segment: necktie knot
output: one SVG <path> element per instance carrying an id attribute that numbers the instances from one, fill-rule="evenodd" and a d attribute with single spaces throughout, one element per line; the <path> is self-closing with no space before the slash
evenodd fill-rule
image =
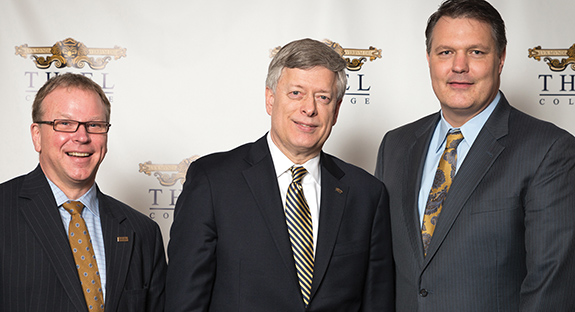
<path id="1" fill-rule="evenodd" d="M 85 206 L 79 201 L 72 201 L 70 202 L 64 203 L 63 206 L 71 215 L 81 215 L 82 211 L 83 210 Z"/>
<path id="2" fill-rule="evenodd" d="M 291 174 L 292 172 L 293 183 L 300 183 L 301 185 L 301 182 L 307 171 L 303 166 L 293 166 L 290 168 Z"/>
<path id="3" fill-rule="evenodd" d="M 455 130 L 452 132 L 448 133 L 446 143 L 446 149 L 456 149 L 463 139 L 463 135 L 460 130 Z"/>

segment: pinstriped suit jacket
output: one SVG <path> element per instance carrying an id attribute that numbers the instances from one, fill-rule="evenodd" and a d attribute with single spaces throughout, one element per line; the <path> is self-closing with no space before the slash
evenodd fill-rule
<path id="1" fill-rule="evenodd" d="M 575 311 L 575 216 L 575 137 L 551 124 L 535 119 L 511 107 L 503 96 L 498 105 L 484 126 L 455 177 L 442 211 L 426 257 L 423 256 L 417 201 L 424 161 L 432 133 L 440 117 L 437 113 L 387 133 L 381 144 L 377 161 L 376 176 L 382 180 L 389 190 L 394 255 L 396 266 L 396 279 L 397 311 L 413 312 L 444 311 L 555 311 Z"/>
<path id="2" fill-rule="evenodd" d="M 66 312 L 87 311 L 79 280 L 65 230 L 50 187 L 39 165 L 35 170 L 28 174 L 11 180 L 0 185 L 0 310 L 4 312 Z M 163 310 L 166 263 L 162 238 L 157 224 L 126 205 L 98 191 L 98 195 L 107 266 L 107 283 L 105 308 L 106 312 L 146 311 L 155 312 Z M 128 238 L 128 242 L 117 242 L 119 236 Z"/>

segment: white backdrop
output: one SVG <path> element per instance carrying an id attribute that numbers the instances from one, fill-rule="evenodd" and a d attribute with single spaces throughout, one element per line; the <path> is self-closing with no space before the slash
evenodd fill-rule
<path id="1" fill-rule="evenodd" d="M 0 182 L 31 171 L 37 165 L 37 155 L 32 146 L 29 132 L 31 106 L 34 93 L 46 80 L 47 75 L 59 72 L 81 72 L 89 74 L 100 84 L 104 84 L 112 101 L 112 127 L 109 134 L 109 152 L 98 174 L 97 182 L 103 191 L 129 204 L 159 222 L 167 242 L 175 199 L 181 190 L 180 180 L 172 186 L 162 186 L 154 175 L 149 176 L 139 171 L 139 165 L 148 162 L 175 167 L 186 158 L 229 149 L 262 136 L 269 128 L 270 121 L 264 107 L 265 78 L 271 49 L 299 38 L 330 39 L 345 48 L 367 49 L 371 46 L 382 50 L 382 57 L 365 63 L 360 71 L 349 71 L 349 93 L 362 93 L 362 96 L 346 95 L 338 121 L 324 150 L 373 173 L 378 145 L 386 131 L 438 110 L 439 106 L 431 88 L 425 55 L 424 30 L 428 16 L 438 7 L 441 1 L 343 0 L 237 1 L 61 0 L 50 2 L 35 0 L 1 0 L 0 5 L 0 95 Z M 540 46 L 545 49 L 567 49 L 574 44 L 573 0 L 491 0 L 506 21 L 508 38 L 507 59 L 503 73 L 502 89 L 513 106 L 575 133 L 575 72 L 571 67 L 559 72 L 552 72 L 545 62 L 528 57 L 528 49 Z M 111 60 L 103 70 L 50 67 L 46 69 L 38 69 L 31 58 L 17 55 L 15 48 L 26 44 L 30 47 L 49 47 L 67 38 L 72 38 L 90 48 L 126 48 L 126 57 Z"/>

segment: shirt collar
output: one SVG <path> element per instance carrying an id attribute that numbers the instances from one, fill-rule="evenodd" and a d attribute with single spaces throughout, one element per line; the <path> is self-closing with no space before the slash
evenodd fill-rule
<path id="1" fill-rule="evenodd" d="M 266 137 L 267 142 L 269 147 L 273 162 L 276 173 L 276 177 L 279 177 L 291 168 L 295 164 L 286 156 L 285 156 L 275 144 L 271 138 L 271 135 L 268 133 Z M 311 176 L 316 183 L 321 184 L 320 177 L 320 157 L 318 154 L 317 156 L 309 160 L 301 166 L 302 166 L 308 171 L 308 175 Z"/>
<path id="2" fill-rule="evenodd" d="M 94 183 L 90 189 L 83 195 L 78 199 L 69 199 L 59 187 L 46 177 L 56 200 L 57 205 L 59 208 L 63 204 L 70 201 L 74 200 L 79 201 L 90 211 L 96 216 L 99 216 L 99 208 L 96 189 L 96 184 Z"/>
<path id="3" fill-rule="evenodd" d="M 441 118 L 439 126 L 439 138 L 443 138 L 437 141 L 436 152 L 441 149 L 446 138 L 448 132 L 453 129 L 460 129 L 463 135 L 465 141 L 471 146 L 477 137 L 479 133 L 499 102 L 501 95 L 499 91 L 494 99 L 485 109 L 468 121 L 465 124 L 458 128 L 453 128 L 445 119 L 441 112 Z"/>

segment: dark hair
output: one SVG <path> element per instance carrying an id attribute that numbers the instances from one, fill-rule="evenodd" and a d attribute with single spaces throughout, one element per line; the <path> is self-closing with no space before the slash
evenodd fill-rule
<path id="1" fill-rule="evenodd" d="M 489 24 L 491 27 L 493 37 L 496 43 L 496 47 L 500 57 L 505 49 L 507 42 L 505 31 L 505 24 L 499 12 L 490 4 L 486 1 L 482 0 L 445 0 L 436 11 L 429 17 L 425 33 L 426 37 L 426 47 L 428 55 L 431 51 L 431 44 L 434 27 L 441 17 L 460 18 L 465 18 L 474 19 Z"/>
<path id="2" fill-rule="evenodd" d="M 308 69 L 317 66 L 322 66 L 335 73 L 337 77 L 337 102 L 341 101 L 345 93 L 347 82 L 347 77 L 345 72 L 346 64 L 345 60 L 339 54 L 326 44 L 312 39 L 302 39 L 289 43 L 280 49 L 271 62 L 268 68 L 268 73 L 266 81 L 266 86 L 274 92 L 281 75 L 283 68 L 289 68 Z"/>
<path id="3" fill-rule="evenodd" d="M 44 111 L 42 105 L 42 103 L 46 96 L 58 88 L 62 87 L 65 88 L 71 88 L 69 87 L 78 88 L 87 91 L 92 91 L 100 97 L 105 108 L 106 121 L 110 122 L 111 105 L 102 88 L 95 82 L 91 79 L 81 74 L 68 73 L 64 73 L 48 80 L 38 91 L 32 106 L 32 118 L 33 122 L 41 121 Z"/>

